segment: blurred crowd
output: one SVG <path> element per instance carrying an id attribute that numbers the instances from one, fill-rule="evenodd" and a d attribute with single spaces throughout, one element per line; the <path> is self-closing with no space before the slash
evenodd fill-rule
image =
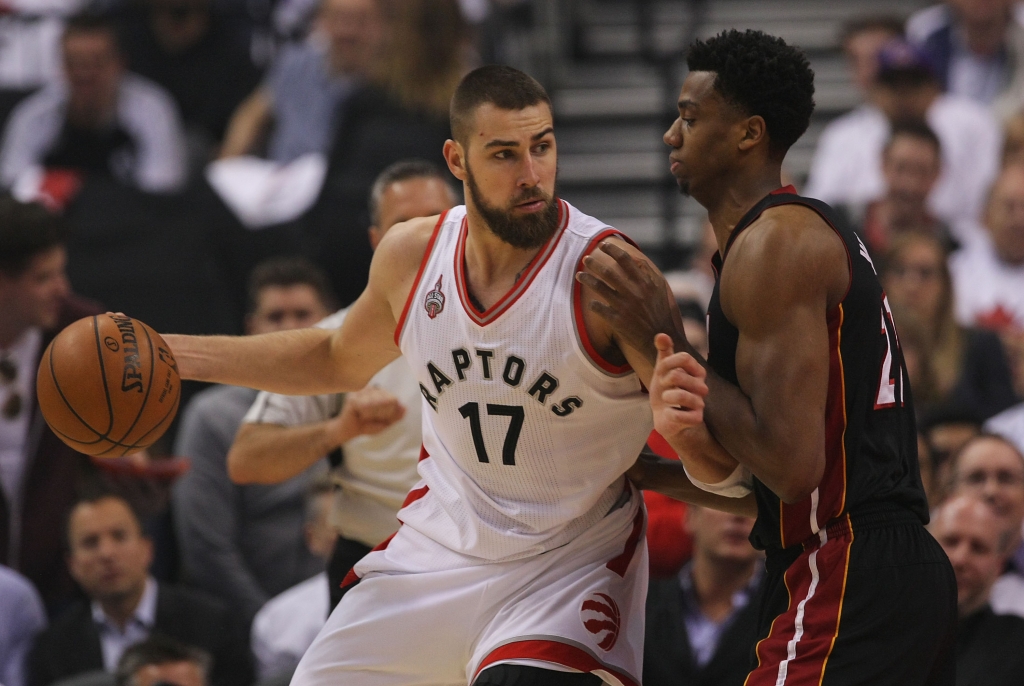
<path id="1" fill-rule="evenodd" d="M 530 23 L 531 2 L 499 0 L 8 0 L 0 8 L 0 391 L 0 682 L 4 686 L 283 685 L 338 599 L 334 590 L 355 561 L 395 531 L 395 513 L 418 478 L 419 391 L 400 359 L 360 393 L 299 399 L 230 387 L 188 388 L 178 424 L 149 453 L 95 462 L 71 451 L 44 426 L 34 395 L 35 370 L 46 343 L 74 319 L 108 309 L 126 311 L 162 331 L 260 334 L 314 325 L 337 326 L 365 283 L 373 250 L 391 225 L 457 204 L 459 193 L 436 163 L 448 130 L 447 103 L 462 74 L 481 62 L 522 62 L 521 34 Z M 822 131 L 803 193 L 827 201 L 856 232 L 885 289 L 912 388 L 922 481 L 933 509 L 931 530 L 954 564 L 960 613 L 957 684 L 1024 684 L 1024 127 L 1024 5 L 1008 0 L 949 0 L 909 16 L 863 16 L 847 24 L 840 39 L 861 104 Z M 648 495 L 651 566 L 644 679 L 646 685 L 743 684 L 753 643 L 763 556 L 747 542 L 753 521 Z M 668 272 L 690 341 L 706 352 L 705 318 L 715 241 L 710 228 L 685 269 Z M 881 385 L 902 383 L 896 362 L 879 370 Z M 670 446 L 654 434 L 649 449 L 670 457 Z"/>

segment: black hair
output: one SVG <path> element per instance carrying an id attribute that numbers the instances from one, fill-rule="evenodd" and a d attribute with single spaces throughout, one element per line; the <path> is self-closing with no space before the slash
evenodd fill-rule
<path id="1" fill-rule="evenodd" d="M 94 11 L 86 10 L 67 19 L 64 26 L 63 40 L 74 34 L 86 34 L 103 33 L 108 34 L 114 46 L 116 52 L 120 52 L 119 38 L 116 26 L 112 19 Z"/>
<path id="2" fill-rule="evenodd" d="M 252 271 L 249 277 L 247 289 L 247 314 L 252 314 L 256 311 L 261 293 L 265 288 L 274 286 L 285 287 L 300 285 L 307 285 L 313 288 L 325 308 L 329 310 L 335 309 L 336 301 L 331 285 L 324 271 L 305 258 L 294 256 L 272 258 L 260 263 Z"/>
<path id="3" fill-rule="evenodd" d="M 1 195 L 0 200 L 0 271 L 10 276 L 17 277 L 27 268 L 34 257 L 53 248 L 64 244 L 67 234 L 63 221 L 40 205 L 35 203 L 22 203 L 7 195 Z"/>
<path id="4" fill-rule="evenodd" d="M 372 222 L 383 230 L 390 227 L 379 227 L 379 213 L 381 199 L 388 188 L 393 184 L 411 179 L 436 179 L 442 182 L 454 196 L 455 192 L 450 186 L 448 180 L 438 166 L 429 162 L 419 159 L 409 159 L 398 161 L 388 166 L 376 177 L 371 188 L 368 200 L 368 208 Z"/>
<path id="5" fill-rule="evenodd" d="M 75 501 L 67 511 L 64 521 L 64 532 L 63 540 L 66 552 L 71 551 L 71 519 L 75 512 L 83 505 L 93 505 L 103 500 L 111 499 L 122 503 L 129 511 L 136 524 L 141 536 L 148 537 L 143 526 L 143 517 L 135 504 L 102 481 L 87 480 Z"/>
<path id="6" fill-rule="evenodd" d="M 889 137 L 884 149 L 886 153 L 898 137 L 905 136 L 926 142 L 933 147 L 937 156 L 941 157 L 941 143 L 939 137 L 927 123 L 921 120 L 912 119 L 908 120 L 902 120 L 894 123 Z"/>
<path id="7" fill-rule="evenodd" d="M 476 69 L 467 74 L 459 84 L 452 98 L 450 108 L 450 127 L 454 139 L 466 145 L 471 114 L 482 104 L 490 103 L 501 109 L 510 110 L 520 110 L 543 102 L 550 106 L 550 98 L 541 84 L 527 74 L 511 67 L 499 65 L 487 65 Z"/>
<path id="8" fill-rule="evenodd" d="M 212 658 L 210 654 L 199 648 L 161 634 L 153 634 L 148 638 L 125 649 L 118 662 L 115 674 L 115 686 L 133 686 L 136 672 L 149 665 L 161 665 L 170 663 L 189 662 L 196 664 L 206 677 L 212 665 Z"/>
<path id="9" fill-rule="evenodd" d="M 869 32 L 886 32 L 895 37 L 903 37 L 905 21 L 902 17 L 894 15 L 870 15 L 855 18 L 844 24 L 840 33 L 840 41 L 843 45 L 858 34 Z"/>
<path id="10" fill-rule="evenodd" d="M 691 45 L 687 58 L 688 70 L 714 72 L 716 76 L 714 87 L 726 100 L 740 108 L 747 116 L 762 116 L 767 127 L 769 148 L 774 158 L 781 158 L 806 130 L 814 107 L 814 74 L 805 55 L 799 50 L 786 44 L 782 39 L 752 29 L 742 32 L 732 29 L 723 32 L 705 41 L 697 40 Z"/>

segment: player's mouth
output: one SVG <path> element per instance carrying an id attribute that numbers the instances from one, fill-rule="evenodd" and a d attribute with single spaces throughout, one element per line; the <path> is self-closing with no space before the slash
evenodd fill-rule
<path id="1" fill-rule="evenodd" d="M 669 157 L 670 165 L 670 171 L 673 175 L 677 175 L 679 171 L 682 167 L 682 163 L 674 158 L 670 155 Z"/>
<path id="2" fill-rule="evenodd" d="M 545 199 L 537 198 L 515 205 L 516 209 L 528 213 L 536 212 L 542 210 L 546 205 Z"/>

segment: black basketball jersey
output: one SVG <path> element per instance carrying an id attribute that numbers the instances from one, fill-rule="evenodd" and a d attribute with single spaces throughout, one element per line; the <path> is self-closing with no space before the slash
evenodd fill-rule
<path id="1" fill-rule="evenodd" d="M 927 523 L 928 511 L 919 473 L 914 412 L 898 338 L 889 307 L 867 249 L 853 231 L 839 227 L 832 208 L 817 200 L 800 197 L 791 185 L 768 194 L 739 221 L 726 246 L 724 259 L 717 254 L 712 258 L 718 277 L 709 307 L 709 365 L 718 375 L 739 386 L 734 363 L 739 331 L 724 315 L 720 301 L 720 274 L 734 240 L 768 208 L 790 204 L 804 205 L 819 214 L 845 242 L 851 273 L 850 290 L 839 304 L 827 313 L 830 362 L 825 419 L 825 469 L 818 487 L 805 501 L 787 505 L 755 477 L 754 486 L 759 514 L 750 541 L 760 549 L 792 546 L 807 540 L 834 519 L 871 503 L 887 503 L 905 506 Z"/>

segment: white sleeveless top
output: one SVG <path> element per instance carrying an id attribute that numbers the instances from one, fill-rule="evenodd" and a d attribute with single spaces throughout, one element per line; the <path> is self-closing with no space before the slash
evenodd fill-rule
<path id="1" fill-rule="evenodd" d="M 397 516 L 406 525 L 455 552 L 490 561 L 514 559 L 538 554 L 565 544 L 605 516 L 626 496 L 623 474 L 634 462 L 653 426 L 648 399 L 639 380 L 629 367 L 616 367 L 601 358 L 591 346 L 583 324 L 580 294 L 574 276 L 584 255 L 615 230 L 560 201 L 559 228 L 538 253 L 512 289 L 486 312 L 478 312 L 468 298 L 465 276 L 466 207 L 456 207 L 440 217 L 395 333 L 396 340 L 413 370 L 423 396 L 423 448 L 418 468 L 421 480 Z"/>

